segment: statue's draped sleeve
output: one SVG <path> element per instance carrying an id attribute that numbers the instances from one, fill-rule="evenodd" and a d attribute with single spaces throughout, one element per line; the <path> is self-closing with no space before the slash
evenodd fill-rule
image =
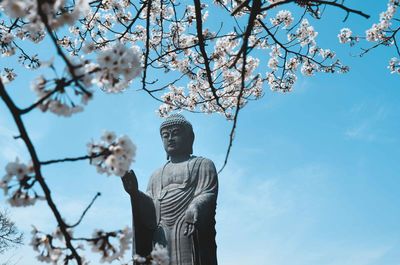
<path id="1" fill-rule="evenodd" d="M 205 158 L 201 158 L 199 162 L 198 169 L 197 185 L 195 191 L 194 198 L 190 204 L 189 209 L 193 207 L 197 210 L 198 214 L 198 225 L 200 225 L 199 230 L 203 224 L 204 225 L 208 226 L 210 221 L 214 220 L 216 204 L 218 189 L 218 184 L 217 173 L 214 164 L 211 160 Z M 194 169 L 195 171 L 197 167 L 195 165 Z"/>
<path id="2" fill-rule="evenodd" d="M 155 230 L 157 225 L 156 222 L 155 209 L 154 204 L 152 198 L 143 192 L 139 191 L 138 197 L 131 199 L 132 207 L 133 222 L 135 229 L 135 245 L 137 254 L 144 257 L 149 255 L 152 249 L 152 242 L 154 230 Z"/>
<path id="3" fill-rule="evenodd" d="M 218 182 L 217 173 L 214 164 L 211 160 L 205 158 L 201 158 L 199 165 L 193 169 L 198 170 L 197 179 L 197 184 L 195 192 L 195 196 L 190 205 L 189 208 L 194 207 L 198 213 L 198 218 L 196 226 L 196 232 L 193 237 L 194 250 L 195 260 L 196 260 L 195 264 L 208 265 L 217 265 L 215 235 L 216 237 L 215 224 L 215 217 L 216 203 L 218 191 Z"/>

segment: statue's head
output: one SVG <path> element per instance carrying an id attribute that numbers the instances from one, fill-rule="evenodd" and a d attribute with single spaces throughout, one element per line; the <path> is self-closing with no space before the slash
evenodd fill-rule
<path id="1" fill-rule="evenodd" d="M 193 151 L 194 134 L 192 126 L 190 122 L 186 120 L 184 116 L 180 114 L 173 114 L 167 117 L 160 127 L 160 134 L 163 142 L 164 148 L 167 153 L 168 157 L 173 156 L 180 156 L 191 155 Z"/>

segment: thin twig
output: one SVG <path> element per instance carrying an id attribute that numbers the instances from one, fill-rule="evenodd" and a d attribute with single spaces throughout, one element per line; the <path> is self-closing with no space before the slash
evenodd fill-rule
<path id="1" fill-rule="evenodd" d="M 101 196 L 101 194 L 99 191 L 94 197 L 90 203 L 83 212 L 79 219 L 75 224 L 67 226 L 70 228 L 72 228 L 78 226 L 81 222 L 88 211 L 94 203 L 96 199 L 100 196 Z"/>
<path id="2" fill-rule="evenodd" d="M 87 155 L 78 157 L 74 157 L 59 159 L 57 159 L 45 161 L 40 162 L 41 165 L 48 165 L 56 163 L 69 162 L 73 162 L 83 160 L 91 159 L 102 156 L 107 154 L 108 150 L 104 150 L 106 151 L 99 153 L 95 155 Z"/>

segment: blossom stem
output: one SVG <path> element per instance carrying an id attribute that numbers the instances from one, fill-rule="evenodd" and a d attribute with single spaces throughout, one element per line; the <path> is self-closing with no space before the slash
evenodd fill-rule
<path id="1" fill-rule="evenodd" d="M 108 150 L 104 150 L 106 151 L 93 155 L 88 155 L 77 157 L 72 157 L 68 158 L 58 159 L 43 161 L 40 162 L 41 165 L 48 165 L 56 163 L 67 162 L 73 162 L 83 160 L 91 159 L 102 156 L 107 154 Z"/>

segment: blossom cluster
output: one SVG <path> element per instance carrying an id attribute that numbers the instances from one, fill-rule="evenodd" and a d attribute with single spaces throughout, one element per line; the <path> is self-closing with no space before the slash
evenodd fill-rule
<path id="1" fill-rule="evenodd" d="M 119 42 L 98 52 L 97 59 L 98 66 L 100 69 L 97 74 L 96 82 L 107 92 L 120 92 L 127 88 L 131 81 L 138 76 L 139 76 L 142 70 L 141 61 L 141 55 L 139 47 L 136 46 L 129 48 L 125 44 Z"/>
<path id="2" fill-rule="evenodd" d="M 51 235 L 42 233 L 34 227 L 31 232 L 32 238 L 30 244 L 35 251 L 39 253 L 36 258 L 40 261 L 48 263 L 57 264 L 61 261 L 65 259 L 65 255 L 63 251 L 62 247 L 58 247 L 54 246 L 54 242 L 57 238 L 61 238 L 59 233 L 54 233 Z"/>
<path id="3" fill-rule="evenodd" d="M 31 232 L 32 237 L 29 245 L 31 245 L 34 251 L 38 252 L 37 259 L 42 262 L 54 264 L 68 264 L 72 257 L 67 248 L 65 247 L 66 243 L 64 234 L 61 231 L 60 227 L 58 227 L 51 233 L 47 234 L 43 232 L 38 230 L 34 225 Z M 81 255 L 81 265 L 87 265 L 90 263 Z M 72 228 L 66 228 L 66 234 L 67 232 L 72 239 L 73 236 L 73 232 Z M 84 250 L 84 246 L 80 243 L 74 248 L 77 250 Z"/>
<path id="4" fill-rule="evenodd" d="M 18 60 L 24 64 L 28 61 L 27 68 L 36 68 L 40 66 L 40 62 L 36 56 L 29 56 L 20 46 L 16 44 L 16 39 L 25 40 L 29 40 L 35 43 L 40 43 L 46 36 L 45 30 L 46 26 L 43 21 L 52 29 L 56 29 L 61 27 L 66 24 L 71 25 L 75 23 L 78 19 L 86 14 L 90 8 L 87 0 L 83 0 L 73 1 L 69 0 L 51 1 L 8 0 L 4 0 L 0 2 L 0 9 L 12 20 L 16 21 L 8 28 L 3 21 L 0 26 L 0 34 L 1 54 L 8 56 L 14 55 L 18 48 L 21 52 Z"/>
<path id="5" fill-rule="evenodd" d="M 389 61 L 389 65 L 388 67 L 390 71 L 392 74 L 395 73 L 400 74 L 400 60 L 398 58 L 394 57 Z"/>
<path id="6" fill-rule="evenodd" d="M 90 158 L 90 163 L 96 166 L 97 171 L 102 174 L 105 173 L 108 175 L 114 174 L 112 175 L 122 176 L 128 171 L 131 164 L 134 160 L 136 153 L 136 147 L 130 139 L 129 137 L 124 135 L 117 138 L 114 132 L 105 131 L 101 138 L 101 141 L 97 142 L 93 142 L 88 143 L 88 154 Z"/>
<path id="7" fill-rule="evenodd" d="M 341 30 L 339 34 L 338 33 L 339 42 L 343 44 L 343 43 L 347 43 L 351 41 L 352 39 L 352 31 L 348 28 L 345 28 L 341 29 Z"/>
<path id="8" fill-rule="evenodd" d="M 381 13 L 380 16 L 379 23 L 373 24 L 371 28 L 366 31 L 366 39 L 369 41 L 374 42 L 381 41 L 386 42 L 386 41 L 391 38 L 387 35 L 387 31 L 391 25 L 391 21 L 394 17 L 399 5 L 399 1 L 390 0 L 387 6 L 387 10 Z"/>
<path id="9" fill-rule="evenodd" d="M 316 46 L 315 39 L 319 33 L 315 31 L 315 30 L 313 26 L 309 23 L 308 19 L 302 19 L 302 20 L 295 34 L 290 34 L 288 37 L 289 40 L 295 40 L 299 42 L 302 47 L 306 46 L 307 45 Z"/>
<path id="10" fill-rule="evenodd" d="M 365 31 L 365 36 L 352 36 L 352 31 L 348 28 L 343 28 L 338 35 L 339 41 L 341 43 L 350 43 L 351 47 L 364 38 L 366 41 L 374 43 L 370 48 L 363 48 L 363 52 L 360 54 L 362 55 L 382 45 L 385 46 L 395 46 L 396 48 L 397 56 L 400 56 L 400 53 L 398 49 L 396 44 L 398 41 L 396 38 L 400 28 L 399 22 L 399 18 L 395 16 L 399 8 L 400 4 L 400 0 L 389 0 L 387 5 L 387 9 L 379 15 L 379 23 L 374 23 L 370 28 Z M 398 68 L 398 62 L 395 56 L 389 62 L 388 69 L 393 73 L 399 73 Z"/>
<path id="11" fill-rule="evenodd" d="M 0 180 L 0 186 L 3 190 L 5 195 L 8 196 L 7 202 L 14 207 L 24 207 L 32 205 L 38 200 L 44 199 L 44 197 L 37 194 L 33 189 L 33 187 L 36 181 L 34 175 L 34 169 L 32 163 L 27 164 L 20 162 L 18 158 L 13 162 L 9 162 L 5 168 L 6 173 L 4 177 Z"/>
<path id="12" fill-rule="evenodd" d="M 14 81 L 17 76 L 17 75 L 14 71 L 14 69 L 10 68 L 4 68 L 4 70 L 1 74 L 0 78 L 3 83 L 6 84 L 11 82 Z"/>
<path id="13" fill-rule="evenodd" d="M 275 18 L 271 18 L 270 20 L 273 25 L 276 26 L 282 24 L 284 24 L 284 28 L 288 28 L 293 22 L 294 19 L 290 11 L 286 10 L 281 10 L 276 14 Z"/>
<path id="14" fill-rule="evenodd" d="M 254 28 L 248 39 L 248 48 L 268 50 L 277 46 L 288 45 L 289 49 L 283 54 L 266 57 L 272 75 L 261 74 L 259 69 L 264 57 L 254 57 L 249 54 L 243 59 L 241 39 L 244 35 L 237 32 L 224 33 L 214 32 L 206 26 L 209 5 L 201 3 L 200 7 L 202 27 L 203 43 L 200 42 L 197 24 L 198 22 L 196 6 L 188 4 L 179 9 L 171 0 L 137 3 L 111 0 L 91 4 L 91 9 L 80 13 L 82 18 L 69 28 L 70 34 L 63 32 L 56 36 L 58 45 L 69 52 L 69 56 L 76 57 L 81 56 L 67 71 L 72 79 L 77 80 L 86 88 L 96 84 L 107 92 L 120 92 L 127 88 L 142 71 L 151 68 L 167 72 L 174 71 L 178 73 L 175 81 L 167 80 L 168 84 L 163 85 L 163 79 L 148 80 L 150 75 L 143 75 L 143 85 L 149 93 L 164 91 L 159 97 L 163 102 L 157 111 L 161 116 L 166 116 L 175 110 L 180 109 L 210 113 L 216 112 L 225 115 L 228 119 L 232 118 L 236 108 L 245 106 L 249 99 L 258 99 L 264 94 L 263 87 L 266 82 L 273 90 L 290 91 L 297 80 L 297 66 L 302 64 L 301 73 L 310 76 L 317 72 L 331 72 L 340 71 L 341 65 L 336 61 L 328 63 L 327 59 L 333 59 L 331 55 L 316 47 L 315 39 L 318 34 L 308 20 L 304 16 L 296 24 L 290 10 L 279 10 L 274 17 L 268 19 L 267 12 L 261 12 L 254 23 Z M 52 101 L 50 110 L 60 115 L 67 116 L 83 110 L 83 105 L 70 102 L 69 97 L 50 97 L 39 106 L 46 111 Z M 250 12 L 249 7 L 243 6 L 240 1 L 218 1 L 214 3 L 223 7 L 230 12 L 240 9 L 234 16 L 242 16 Z M 62 13 L 70 13 L 81 6 L 80 2 L 70 6 L 55 17 L 59 18 Z M 272 23 L 275 33 L 266 32 L 266 25 L 263 21 L 268 20 Z M 275 41 L 282 32 L 287 32 L 287 39 L 280 44 Z M 206 56 L 201 51 L 201 45 L 207 47 Z M 78 89 L 79 95 L 86 97 L 86 93 Z M 315 60 L 315 54 L 321 54 L 321 59 Z M 281 1 L 273 0 L 269 4 L 275 4 Z M 209 44 L 215 42 L 214 48 Z M 275 38 L 269 38 L 272 33 Z M 148 87 L 159 86 L 154 89 Z M 66 93 L 61 91 L 55 94 Z M 289 64 L 291 68 L 285 68 Z M 186 84 L 182 84 L 186 78 Z"/>
<path id="15" fill-rule="evenodd" d="M 91 238 L 88 242 L 92 247 L 92 251 L 97 253 L 97 252 L 101 254 L 101 258 L 100 262 L 107 262 L 111 263 L 111 262 L 124 256 L 125 252 L 129 249 L 129 247 L 132 242 L 133 233 L 130 228 L 127 227 L 122 230 L 115 232 L 106 232 L 102 230 L 95 230 Z M 113 238 L 118 239 L 119 244 L 118 248 L 109 241 Z"/>
<path id="16" fill-rule="evenodd" d="M 299 23 L 298 28 L 294 27 L 287 30 L 287 39 L 292 47 L 299 47 L 298 51 L 292 50 L 279 43 L 267 47 L 270 51 L 270 56 L 267 64 L 271 71 L 266 73 L 266 80 L 270 87 L 273 91 L 290 92 L 293 88 L 297 80 L 297 75 L 298 71 L 305 76 L 312 76 L 318 72 L 324 72 L 328 73 L 339 72 L 343 73 L 348 71 L 348 67 L 342 65 L 339 60 L 334 60 L 336 54 L 329 49 L 325 49 L 318 47 L 316 40 L 318 33 L 305 17 Z M 290 17 L 290 21 L 294 20 L 288 12 L 278 12 L 277 17 Z M 271 23 L 278 23 L 276 17 Z"/>
<path id="17" fill-rule="evenodd" d="M 151 260 L 151 265 L 169 265 L 169 257 L 168 252 L 166 248 L 158 244 L 157 243 L 151 253 L 152 261 Z"/>
<path id="18" fill-rule="evenodd" d="M 64 232 L 61 232 L 61 228 L 57 227 L 54 232 L 48 234 L 40 231 L 34 226 L 31 232 L 32 237 L 30 243 L 34 250 L 39 253 L 36 257 L 39 261 L 54 264 L 69 264 L 68 260 L 70 260 L 71 256 L 68 249 L 66 248 L 65 231 L 72 240 L 81 242 L 75 246 L 75 250 L 86 250 L 83 243 L 85 242 L 90 246 L 92 251 L 97 253 L 101 253 L 101 257 L 100 262 L 112 262 L 123 257 L 132 242 L 133 234 L 132 230 L 128 227 L 121 230 L 110 232 L 106 232 L 102 230 L 95 230 L 91 238 L 74 238 L 72 227 L 66 227 Z M 81 263 L 85 265 L 89 264 L 81 254 Z M 158 257 L 162 258 L 162 254 L 158 254 Z M 116 240 L 118 242 L 112 242 Z"/>
<path id="19" fill-rule="evenodd" d="M 13 43 L 14 35 L 9 32 L 8 31 L 5 27 L 0 25 L 0 53 L 4 56 L 11 56 L 15 54 L 16 47 L 15 46 Z"/>
<path id="20" fill-rule="evenodd" d="M 145 265 L 143 264 L 150 265 L 168 265 L 170 264 L 170 260 L 167 248 L 157 243 L 156 243 L 149 257 L 145 258 L 140 256 L 136 254 L 133 259 L 135 263 Z"/>
<path id="21" fill-rule="evenodd" d="M 54 29 L 56 29 L 66 24 L 72 25 L 79 18 L 87 13 L 90 7 L 87 0 L 76 0 L 72 10 L 70 9 L 72 1 L 65 0 L 57 1 L 40 1 L 18 0 L 2 0 L 1 6 L 5 13 L 11 18 L 19 18 L 28 20 L 30 23 L 30 31 L 33 33 L 37 32 L 43 29 L 42 19 L 40 13 L 43 13 L 48 24 Z M 39 2 L 40 6 L 37 6 Z"/>
<path id="22" fill-rule="evenodd" d="M 177 70 L 181 71 L 188 76 L 190 80 L 186 87 L 179 87 L 173 84 L 168 86 L 169 90 L 162 97 L 164 102 L 159 109 L 160 116 L 167 116 L 173 109 L 187 109 L 193 111 L 198 107 L 203 112 L 209 113 L 218 112 L 224 114 L 228 119 L 232 117 L 232 112 L 237 106 L 242 107 L 250 97 L 259 98 L 262 94 L 262 78 L 255 73 L 260 61 L 252 56 L 247 56 L 244 76 L 245 86 L 242 90 L 242 74 L 243 59 L 235 60 L 240 44 L 235 33 L 231 32 L 225 36 L 217 39 L 213 51 L 210 56 L 210 73 L 198 66 L 199 70 L 191 71 L 190 68 L 191 61 L 200 62 L 204 60 L 198 53 L 190 49 L 185 50 L 184 57 L 178 59 L 178 55 L 173 53 L 167 56 L 171 58 L 172 64 Z M 243 95 L 238 103 L 239 94 Z M 215 81 L 210 84 L 210 79 Z M 235 67 L 231 66 L 235 63 Z"/>
<path id="23" fill-rule="evenodd" d="M 141 59 L 141 52 L 137 46 L 127 47 L 121 42 L 112 42 L 108 45 L 100 44 L 105 37 L 101 35 L 101 40 L 86 41 L 68 36 L 58 37 L 54 35 L 57 40 L 57 45 L 69 51 L 69 56 L 65 53 L 64 58 L 67 65 L 66 70 L 75 81 L 75 85 L 88 90 L 93 84 L 97 84 L 107 92 L 118 92 L 124 90 L 134 78 L 142 72 Z M 100 17 L 100 13 L 93 15 L 87 0 L 71 1 L 70 0 L 50 1 L 5 0 L 0 3 L 0 8 L 11 18 L 16 19 L 13 25 L 0 24 L 0 52 L 7 56 L 14 55 L 17 48 L 20 50 L 19 61 L 29 68 L 37 68 L 43 64 L 35 54 L 31 56 L 16 43 L 15 36 L 22 40 L 28 39 L 36 43 L 44 39 L 46 25 L 54 30 L 66 24 L 71 25 L 71 31 L 81 37 L 80 31 L 85 29 L 72 25 L 80 24 L 79 18 L 87 18 L 91 15 Z M 82 111 L 82 105 L 77 105 L 65 98 L 49 100 L 40 105 L 43 111 L 50 107 L 50 111 L 62 116 L 69 116 L 74 113 Z M 107 1 L 101 6 L 105 9 L 120 10 L 120 15 L 124 14 L 127 2 Z M 97 51 L 97 59 L 92 62 L 81 55 L 75 50 L 83 47 L 86 54 Z M 109 26 L 117 22 L 115 17 L 104 14 L 109 21 Z M 93 27 L 96 20 L 93 16 L 86 27 Z M 34 90 L 40 96 L 44 93 L 37 85 Z M 99 24 L 99 32 L 108 28 L 105 24 Z M 7 79 L 11 81 L 12 75 L 6 75 Z M 92 93 L 85 91 L 86 97 Z M 80 45 L 77 43 L 86 43 Z"/>
<path id="24" fill-rule="evenodd" d="M 37 102 L 40 103 L 36 106 L 43 112 L 49 111 L 57 115 L 61 116 L 68 117 L 76 113 L 83 111 L 83 106 L 87 104 L 92 97 L 92 92 L 89 90 L 81 90 L 76 88 L 72 88 L 72 93 L 68 93 L 67 87 L 72 83 L 69 82 L 64 78 L 52 80 L 48 80 L 43 76 L 39 76 L 32 83 L 31 88 L 36 94 L 38 98 Z M 80 104 L 78 104 L 74 101 L 72 96 L 80 98 Z"/>

